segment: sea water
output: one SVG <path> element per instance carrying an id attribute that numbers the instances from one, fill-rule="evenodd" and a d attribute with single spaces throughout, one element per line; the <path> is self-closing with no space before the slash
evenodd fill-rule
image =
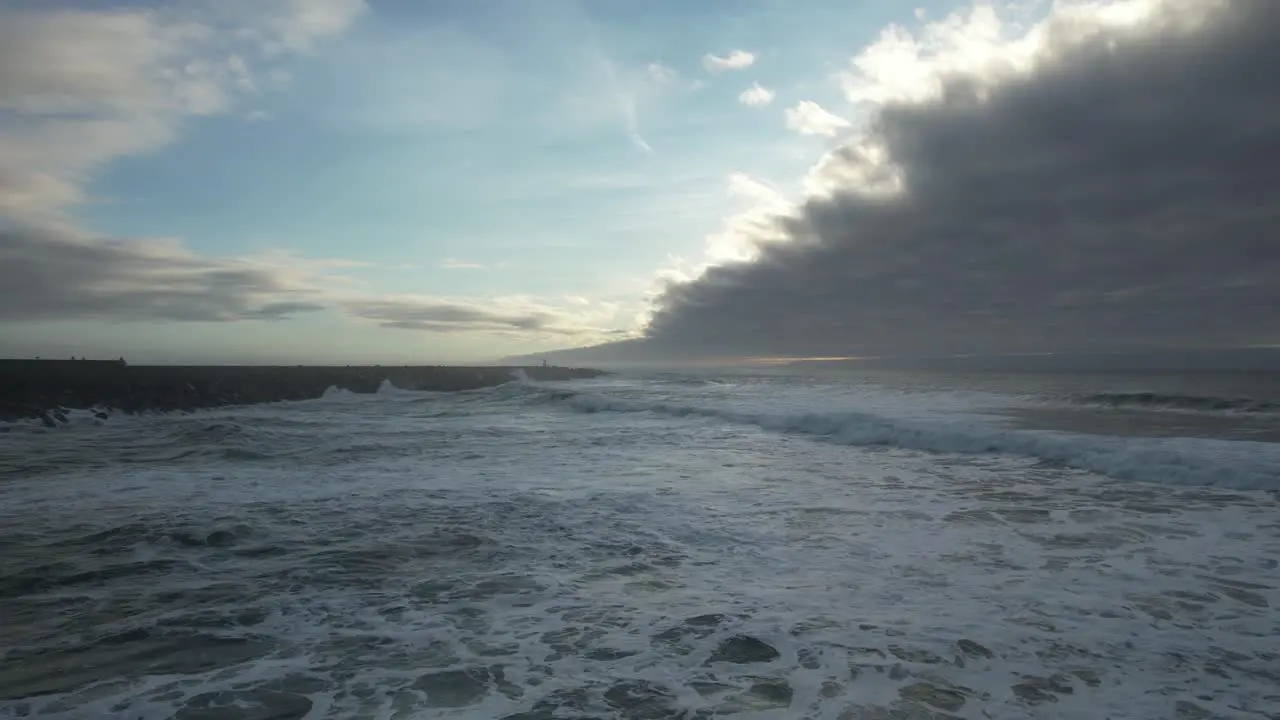
<path id="1" fill-rule="evenodd" d="M 623 374 L 561 385 L 523 382 L 457 394 L 331 391 L 314 401 L 102 420 L 85 412 L 58 429 L 16 422 L 0 433 L 0 717 L 244 719 L 331 718 L 1273 718 L 1280 715 L 1280 471 L 1274 377 L 1235 378 L 1225 390 L 1199 378 L 996 377 L 706 372 Z"/>

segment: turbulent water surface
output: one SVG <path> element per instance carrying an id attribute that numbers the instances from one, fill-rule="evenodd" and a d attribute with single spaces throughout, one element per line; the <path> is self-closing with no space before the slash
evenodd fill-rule
<path id="1" fill-rule="evenodd" d="M 0 717 L 245 719 L 338 718 L 1273 718 L 1280 716 L 1280 447 L 1270 442 L 1280 405 L 1247 387 L 1209 396 L 1197 381 L 1169 389 L 1137 380 L 1009 381 L 706 374 L 626 376 L 559 385 L 520 383 L 459 394 L 331 392 L 321 400 L 99 422 L 86 414 L 55 430 L 18 423 L 0 434 Z"/>

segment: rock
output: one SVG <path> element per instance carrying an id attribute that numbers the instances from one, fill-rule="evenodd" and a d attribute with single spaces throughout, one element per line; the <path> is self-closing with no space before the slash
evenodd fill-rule
<path id="1" fill-rule="evenodd" d="M 730 638 L 721 643 L 706 663 L 726 662 L 740 664 L 769 662 L 777 659 L 781 656 L 776 649 L 764 642 L 754 637 L 743 635 L 739 635 Z"/>

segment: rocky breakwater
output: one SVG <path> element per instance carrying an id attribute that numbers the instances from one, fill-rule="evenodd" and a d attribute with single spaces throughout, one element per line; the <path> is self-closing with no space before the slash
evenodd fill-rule
<path id="1" fill-rule="evenodd" d="M 185 411 L 221 406 L 319 398 L 331 386 L 359 393 L 375 393 L 385 380 L 404 390 L 459 391 L 500 385 L 511 381 L 519 369 L 531 379 L 547 381 L 593 378 L 603 373 L 598 370 L 556 367 L 359 366 L 130 366 L 121 361 L 98 361 L 0 360 L 0 420 L 41 417 L 50 427 L 65 421 L 70 409 L 90 409 L 105 418 L 110 412 Z"/>

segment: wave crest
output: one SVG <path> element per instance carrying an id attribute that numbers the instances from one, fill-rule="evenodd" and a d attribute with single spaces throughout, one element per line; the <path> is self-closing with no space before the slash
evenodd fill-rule
<path id="1" fill-rule="evenodd" d="M 973 417 L 926 420 L 909 420 L 858 412 L 771 413 L 673 403 L 622 399 L 594 393 L 560 391 L 554 396 L 545 396 L 541 402 L 560 402 L 577 413 L 646 412 L 675 417 L 700 417 L 756 426 L 768 431 L 811 436 L 826 442 L 857 446 L 898 448 L 945 454 L 1000 454 L 1034 458 L 1051 465 L 1092 472 L 1118 479 L 1171 485 L 1228 487 L 1238 489 L 1280 490 L 1280 446 L 1264 443 L 1183 438 L 1127 438 L 1013 429 L 990 424 Z"/>
<path id="2" fill-rule="evenodd" d="M 1280 412 L 1280 402 L 1267 401 L 1244 398 L 1232 398 L 1146 392 L 1121 392 L 1117 393 L 1097 393 L 1084 396 L 1075 400 L 1081 404 L 1123 408 L 1128 407 L 1143 409 L 1209 412 L 1269 413 Z"/>

